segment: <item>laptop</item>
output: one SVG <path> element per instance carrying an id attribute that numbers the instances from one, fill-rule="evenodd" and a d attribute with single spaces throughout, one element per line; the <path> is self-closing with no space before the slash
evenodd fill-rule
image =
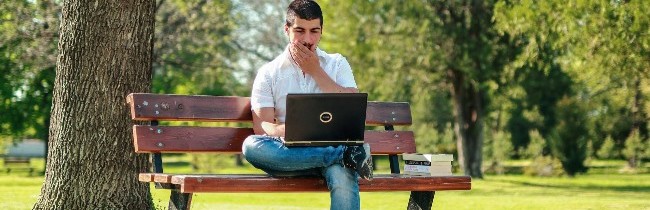
<path id="1" fill-rule="evenodd" d="M 316 94 L 288 94 L 286 101 L 285 133 L 284 142 L 286 146 L 318 146 L 341 145 L 359 145 L 363 144 L 364 137 L 367 102 L 367 93 L 318 93 Z"/>

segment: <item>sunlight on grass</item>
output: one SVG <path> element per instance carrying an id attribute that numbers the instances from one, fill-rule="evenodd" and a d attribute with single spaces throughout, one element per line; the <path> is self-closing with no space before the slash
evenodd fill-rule
<path id="1" fill-rule="evenodd" d="M 529 209 L 533 210 L 560 209 L 650 209 L 650 174 L 616 174 L 588 173 L 574 178 L 562 177 L 545 178 L 516 175 L 486 175 L 485 180 L 472 180 L 472 191 L 442 191 L 436 192 L 433 209 Z M 329 209 L 329 193 L 200 193 L 193 196 L 192 209 L 197 210 L 220 209 L 260 209 L 264 210 L 295 209 L 308 210 Z M 19 210 L 30 209 L 39 196 L 43 176 L 30 176 L 26 173 L 1 173 L 0 178 L 0 209 Z M 367 193 L 361 193 L 362 209 L 405 209 L 409 196 L 409 192 L 383 192 Z M 170 190 L 157 190 L 152 185 L 151 190 L 154 203 L 158 209 L 166 209 Z M 261 173 L 260 171 L 249 166 L 243 167 L 226 166 L 220 169 L 218 173 Z M 168 166 L 169 172 L 179 172 L 188 171 L 188 164 L 179 164 L 178 168 Z M 184 157 L 177 157 L 171 161 L 185 161 Z M 611 166 L 613 162 L 602 162 L 601 165 Z M 386 173 L 384 168 L 381 173 Z"/>
<path id="2" fill-rule="evenodd" d="M 43 179 L 41 176 L 29 176 L 25 173 L 16 173 L 18 174 L 0 175 L 0 209 L 7 210 L 18 210 L 31 209 L 38 198 Z"/>
<path id="3" fill-rule="evenodd" d="M 436 192 L 433 208 L 439 209 L 583 209 L 650 209 L 650 204 L 647 200 L 650 195 L 650 174 L 642 175 L 586 175 L 575 178 L 540 178 L 520 176 L 490 176 L 484 180 L 473 180 L 473 189 L 469 191 L 442 191 Z M 225 193 L 227 194 L 196 194 L 193 201 L 193 209 L 328 209 L 329 203 L 329 197 L 327 193 L 288 193 L 266 194 Z M 405 209 L 409 196 L 409 192 L 396 192 L 394 193 L 361 193 L 362 201 L 362 209 Z M 161 205 L 168 201 L 169 192 L 162 190 L 158 190 L 157 195 Z"/>

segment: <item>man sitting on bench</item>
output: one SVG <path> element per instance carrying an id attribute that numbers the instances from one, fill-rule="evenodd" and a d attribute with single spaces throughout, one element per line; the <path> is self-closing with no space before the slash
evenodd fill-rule
<path id="1" fill-rule="evenodd" d="M 256 135 L 249 136 L 243 143 L 242 152 L 250 164 L 274 176 L 321 176 L 326 179 L 331 199 L 331 209 L 360 209 L 358 176 L 368 180 L 372 179 L 372 163 L 369 145 L 357 146 L 297 147 L 286 147 L 281 140 L 284 135 L 286 108 L 286 97 L 288 93 L 349 93 L 358 92 L 351 68 L 346 59 L 339 54 L 328 54 L 317 47 L 322 34 L 323 20 L 321 8 L 316 2 L 309 0 L 293 0 L 288 7 L 284 29 L 290 42 L 282 54 L 259 69 L 253 85 L 251 97 L 251 106 L 253 113 L 253 128 Z"/>

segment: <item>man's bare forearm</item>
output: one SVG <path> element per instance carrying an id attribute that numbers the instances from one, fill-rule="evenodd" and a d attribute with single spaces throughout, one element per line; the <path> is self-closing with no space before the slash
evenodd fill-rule
<path id="1" fill-rule="evenodd" d="M 313 71 L 311 76 L 312 76 L 321 90 L 326 93 L 357 93 L 358 89 L 357 88 L 349 87 L 343 87 L 339 85 L 335 82 L 319 67 L 320 69 Z"/>
<path id="2" fill-rule="evenodd" d="M 284 137 L 285 133 L 284 132 L 284 128 L 285 128 L 284 124 L 277 124 L 269 122 L 263 122 L 262 121 L 261 126 L 264 132 L 264 134 L 270 135 L 271 136 Z"/>

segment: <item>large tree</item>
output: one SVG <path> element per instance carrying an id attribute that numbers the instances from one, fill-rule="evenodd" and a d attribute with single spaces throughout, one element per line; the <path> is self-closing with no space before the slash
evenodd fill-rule
<path id="1" fill-rule="evenodd" d="M 459 163 L 465 174 L 475 177 L 482 177 L 481 166 L 482 162 L 483 126 L 489 103 L 488 94 L 502 83 L 502 70 L 509 60 L 512 48 L 506 35 L 497 33 L 492 26 L 493 1 L 399 1 L 380 0 L 372 2 L 356 1 L 348 3 L 338 2 L 327 2 L 325 12 L 331 11 L 325 21 L 323 41 L 342 50 L 353 48 L 352 54 L 348 54 L 358 76 L 364 78 L 360 82 L 364 89 L 373 94 L 384 95 L 380 99 L 405 99 L 414 101 L 417 108 L 419 103 L 426 103 L 426 108 L 415 114 L 415 118 L 446 110 L 453 112 Z M 441 95 L 449 95 L 451 109 L 436 104 Z M 329 30 L 336 30 L 335 34 L 330 37 Z"/>
<path id="2" fill-rule="evenodd" d="M 40 196 L 33 209 L 150 209 L 152 205 L 148 184 L 138 182 L 137 173 L 148 169 L 147 156 L 134 154 L 130 134 L 131 124 L 125 103 L 125 96 L 130 92 L 149 92 L 151 81 L 151 67 L 154 27 L 155 2 L 150 0 L 126 1 L 91 1 L 70 0 L 62 2 L 59 49 L 54 90 L 47 169 Z"/>
<path id="3" fill-rule="evenodd" d="M 628 1 L 582 1 L 578 0 L 564 1 L 555 0 L 543 1 L 515 0 L 517 1 L 500 1 L 495 9 L 497 28 L 518 38 L 526 40 L 524 52 L 519 57 L 515 63 L 524 63 L 538 62 L 560 67 L 575 83 L 571 91 L 576 93 L 573 100 L 578 100 L 580 104 L 585 104 L 590 111 L 586 116 L 592 119 L 591 131 L 597 139 L 603 139 L 608 135 L 621 142 L 631 135 L 638 131 L 644 140 L 648 135 L 648 104 L 643 89 L 648 86 L 650 66 L 649 54 L 650 46 L 649 28 L 650 24 L 650 16 L 648 12 L 650 2 L 634 0 Z M 576 135 L 569 138 L 556 139 L 555 142 L 564 141 L 564 145 L 571 145 L 570 141 L 577 141 Z M 561 157 L 573 156 L 575 150 L 568 149 L 564 155 L 554 152 L 555 156 Z M 541 60 L 546 52 L 554 53 L 552 59 Z M 548 131 L 562 133 L 563 128 L 557 127 Z M 563 160 L 563 166 L 573 165 L 573 161 Z M 580 138 L 587 138 L 588 134 L 584 132 Z M 595 146 L 600 147 L 601 140 Z M 552 151 L 563 151 L 556 148 Z M 560 118 L 568 115 L 555 116 Z M 567 123 L 572 120 L 564 119 Z M 570 106 L 577 108 L 581 106 Z"/>

